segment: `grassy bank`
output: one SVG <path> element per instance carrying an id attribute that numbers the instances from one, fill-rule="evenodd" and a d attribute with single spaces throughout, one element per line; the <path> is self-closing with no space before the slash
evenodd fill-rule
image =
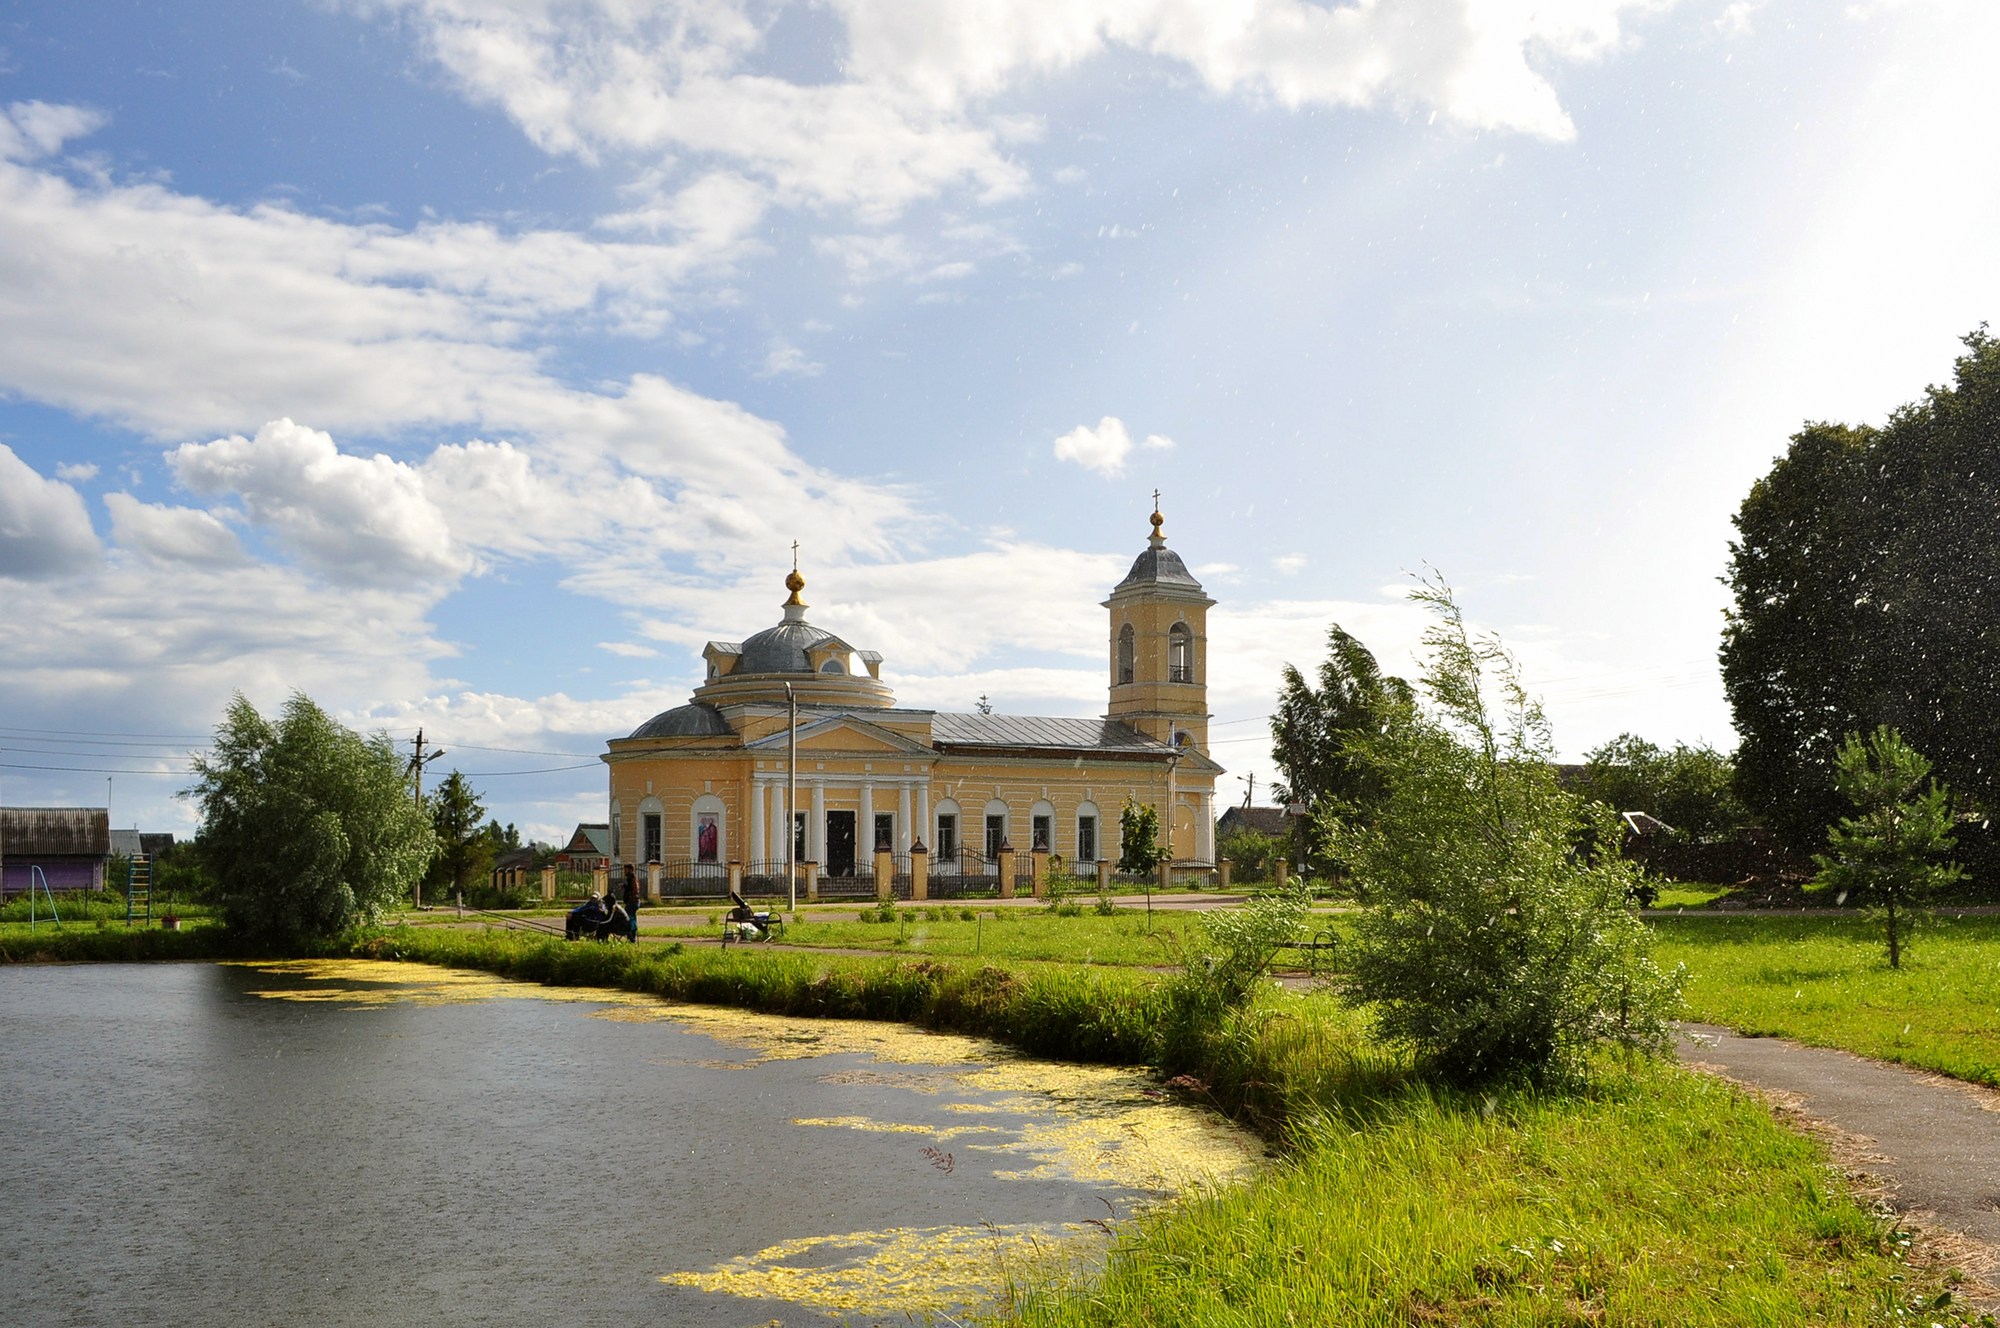
<path id="1" fill-rule="evenodd" d="M 1069 1284 L 1034 1284 L 1020 1291 L 1016 1322 L 1045 1328 L 1110 1325 L 1707 1324 L 1855 1324 L 1909 1321 L 1909 1309 L 1930 1307 L 1937 1293 L 1896 1258 L 1896 1238 L 1846 1195 L 1814 1144 L 1778 1126 L 1761 1106 L 1725 1085 L 1661 1065 L 1607 1073 L 1598 1093 L 1582 1098 L 1509 1094 L 1469 1102 L 1412 1085 L 1374 1100 L 1359 1114 L 1337 1115 L 1303 1126 L 1288 1159 L 1257 1183 L 1202 1197 L 1143 1220 L 1119 1238 L 1104 1274 Z M 1940 1306 L 1916 1323 L 1962 1321 Z"/>
<path id="2" fill-rule="evenodd" d="M 65 922 L 60 928 L 44 921 L 32 927 L 27 922 L 0 922 L 0 963 L 169 961 L 228 958 L 244 952 L 227 930 L 204 919 L 187 921 L 180 930 L 170 931 L 160 927 L 126 926 L 122 920 L 115 922 Z"/>
<path id="3" fill-rule="evenodd" d="M 1923 921 L 1901 969 L 1888 969 L 1879 928 L 1861 917 L 1668 917 L 1654 921 L 1658 959 L 1687 964 L 1686 998 L 1690 1017 L 1752 1034 L 1778 1036 L 1898 1062 L 1982 1084 L 2000 1087 L 2000 917 L 1945 915 Z"/>

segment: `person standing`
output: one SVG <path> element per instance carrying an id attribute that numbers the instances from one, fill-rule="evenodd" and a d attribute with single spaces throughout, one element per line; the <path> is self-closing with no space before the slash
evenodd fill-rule
<path id="1" fill-rule="evenodd" d="M 634 864 L 628 863 L 624 867 L 623 900 L 628 920 L 629 938 L 635 944 L 637 939 L 637 922 L 636 917 L 639 906 L 639 891 Z"/>

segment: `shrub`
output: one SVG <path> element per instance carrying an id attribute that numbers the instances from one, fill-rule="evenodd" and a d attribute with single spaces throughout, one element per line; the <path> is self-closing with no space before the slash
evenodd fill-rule
<path id="1" fill-rule="evenodd" d="M 1158 988 L 1158 1064 L 1170 1074 L 1214 1061 L 1212 1043 L 1224 1030 L 1232 1013 L 1247 1005 L 1268 972 L 1279 948 L 1297 939 L 1309 909 L 1310 897 L 1303 887 L 1294 885 L 1281 892 L 1252 897 L 1244 906 L 1203 912 L 1177 943 L 1179 970 Z"/>
<path id="2" fill-rule="evenodd" d="M 1344 994 L 1372 1004 L 1381 1032 L 1413 1049 L 1435 1071 L 1461 1084 L 1519 1076 L 1538 1081 L 1581 1079 L 1591 1047 L 1601 1043 L 1661 1051 L 1678 997 L 1678 975 L 1663 975 L 1647 955 L 1648 932 L 1628 902 L 1639 870 L 1613 853 L 1578 849 L 1578 826 L 1588 826 L 1601 846 L 1619 842 L 1614 812 L 1560 789 L 1552 763 L 1552 743 L 1539 705 L 1526 695 L 1511 657 L 1493 637 L 1471 638 L 1446 585 L 1425 580 L 1412 595 L 1438 618 L 1424 639 L 1431 655 L 1422 686 L 1427 703 L 1412 699 L 1357 747 L 1378 768 L 1386 793 L 1371 824 L 1332 827 L 1365 907 L 1357 923 Z M 1504 711 L 1495 716 L 1483 692 L 1489 672 L 1499 685 Z"/>

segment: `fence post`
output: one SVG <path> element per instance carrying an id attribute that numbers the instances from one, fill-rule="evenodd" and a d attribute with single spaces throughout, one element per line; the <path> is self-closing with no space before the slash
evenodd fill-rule
<path id="1" fill-rule="evenodd" d="M 1047 848 L 1038 846 L 1031 849 L 1031 868 L 1033 877 L 1032 892 L 1036 898 L 1045 897 L 1049 873 L 1050 852 Z"/>
<path id="2" fill-rule="evenodd" d="M 1274 862 L 1275 878 L 1275 883 L 1278 890 L 1282 891 L 1286 888 L 1288 876 L 1288 864 L 1285 859 L 1279 858 Z"/>
<path id="3" fill-rule="evenodd" d="M 894 872 L 893 851 L 885 840 L 876 844 L 873 856 L 873 870 L 875 894 L 878 901 L 890 900 L 893 896 L 893 878 Z"/>
<path id="4" fill-rule="evenodd" d="M 1108 893 L 1110 888 L 1112 869 L 1113 864 L 1109 859 L 1099 858 L 1095 864 L 1096 887 L 1100 893 Z"/>
<path id="5" fill-rule="evenodd" d="M 999 877 L 999 896 L 1004 899 L 1010 899 L 1016 896 L 1014 873 L 1014 856 L 1015 852 L 1007 842 L 1003 841 L 997 850 L 997 869 Z"/>
<path id="6" fill-rule="evenodd" d="M 1157 868 L 1157 889 L 1162 893 L 1170 893 L 1173 887 L 1172 868 L 1172 859 L 1163 857 L 1159 862 Z"/>
<path id="7" fill-rule="evenodd" d="M 646 871 L 646 895 L 648 899 L 657 901 L 661 896 L 661 881 L 663 869 L 662 864 L 655 862 L 647 864 Z"/>
<path id="8" fill-rule="evenodd" d="M 928 850 L 921 839 L 917 839 L 912 844 L 910 851 L 912 895 L 913 900 L 920 901 L 928 899 Z"/>
<path id="9" fill-rule="evenodd" d="M 556 897 L 556 872 L 554 866 L 546 866 L 541 871 L 541 885 L 542 895 L 545 902 L 553 902 Z"/>
<path id="10" fill-rule="evenodd" d="M 609 867 L 592 869 L 592 893 L 598 895 L 604 894 L 608 887 Z"/>
<path id="11" fill-rule="evenodd" d="M 743 863 L 738 860 L 732 860 L 727 863 L 727 885 L 731 893 L 740 895 L 743 882 Z"/>
<path id="12" fill-rule="evenodd" d="M 808 901 L 817 901 L 819 897 L 819 865 L 816 861 L 808 860 L 804 864 L 807 897 Z"/>
<path id="13" fill-rule="evenodd" d="M 1231 859 L 1225 857 L 1218 859 L 1217 865 L 1219 873 L 1220 886 L 1225 889 L 1231 885 L 1233 864 Z"/>

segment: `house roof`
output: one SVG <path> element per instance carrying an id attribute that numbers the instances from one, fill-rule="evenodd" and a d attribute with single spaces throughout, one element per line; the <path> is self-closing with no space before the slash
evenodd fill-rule
<path id="1" fill-rule="evenodd" d="M 1290 821 L 1284 808 L 1274 807 L 1252 807 L 1232 806 L 1224 811 L 1218 821 L 1218 831 L 1223 834 L 1236 829 L 1246 829 L 1271 837 L 1287 837 L 1291 832 Z"/>
<path id="2" fill-rule="evenodd" d="M 14 807 L 0 809 L 0 854 L 10 857 L 43 856 L 107 857 L 112 852 L 108 810 L 103 808 L 47 808 Z"/>
<path id="3" fill-rule="evenodd" d="M 611 844 L 610 827 L 608 823 L 579 823 L 563 851 L 567 853 L 590 853 L 607 857 L 611 856 Z"/>

